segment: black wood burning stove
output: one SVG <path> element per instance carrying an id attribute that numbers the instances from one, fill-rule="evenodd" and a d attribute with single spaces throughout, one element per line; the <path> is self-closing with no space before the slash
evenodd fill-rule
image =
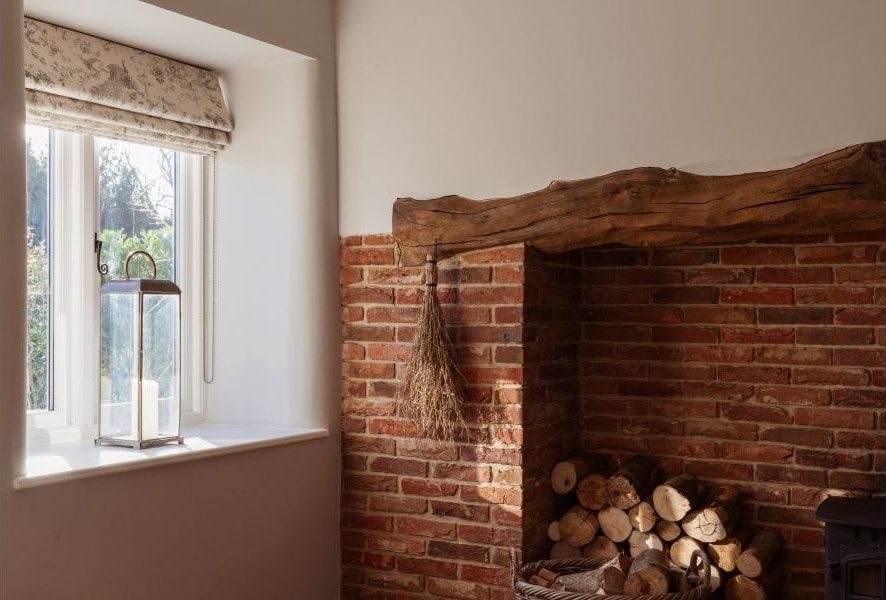
<path id="1" fill-rule="evenodd" d="M 826 600 L 886 600 L 886 498 L 868 499 L 832 497 L 823 501 L 817 509 L 816 517 L 825 524 Z"/>

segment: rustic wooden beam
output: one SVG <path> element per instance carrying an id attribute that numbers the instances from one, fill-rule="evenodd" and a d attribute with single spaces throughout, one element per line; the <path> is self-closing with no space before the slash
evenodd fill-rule
<path id="1" fill-rule="evenodd" d="M 776 236 L 882 230 L 886 225 L 886 140 L 850 146 L 788 169 L 728 176 L 702 176 L 673 169 L 639 168 L 583 180 L 552 182 L 547 188 L 515 197 L 476 201 L 458 196 L 447 196 L 432 200 L 398 199 L 393 206 L 393 233 L 403 266 L 420 265 L 436 243 L 440 259 L 463 252 L 522 242 L 546 253 L 613 244 L 644 247 L 741 243 Z"/>

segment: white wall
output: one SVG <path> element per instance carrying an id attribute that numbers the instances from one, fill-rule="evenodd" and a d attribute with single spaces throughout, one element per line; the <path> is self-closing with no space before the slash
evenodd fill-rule
<path id="1" fill-rule="evenodd" d="M 688 167 L 705 172 L 740 172 L 786 166 L 783 160 L 886 136 L 886 4 L 880 0 L 553 0 L 339 0 L 337 7 L 338 83 L 340 146 L 340 233 L 390 232 L 391 203 L 399 196 L 427 198 L 456 193 L 479 199 L 518 194 L 542 188 L 552 180 L 584 178 L 640 166 Z"/>
<path id="2" fill-rule="evenodd" d="M 334 222 L 323 215 L 335 214 L 322 186 L 322 129 L 317 118 L 321 109 L 317 95 L 319 66 L 315 60 L 304 58 L 258 68 L 241 68 L 223 73 L 228 100 L 236 121 L 232 145 L 218 156 L 217 181 L 217 266 L 215 379 L 208 389 L 208 420 L 212 422 L 260 425 L 327 427 L 333 416 L 329 410 L 330 379 L 335 382 L 339 372 L 334 363 L 338 353 L 329 355 L 338 317 L 337 286 L 337 239 Z"/>
<path id="3" fill-rule="evenodd" d="M 5 493 L 0 509 L 4 514 L 1 596 L 5 600 L 144 600 L 169 599 L 270 600 L 338 597 L 337 504 L 337 438 L 184 463 Z"/>
<path id="4" fill-rule="evenodd" d="M 238 16 L 248 33 L 268 41 L 291 35 L 286 47 L 312 47 L 321 58 L 298 58 L 263 68 L 239 66 L 224 74 L 232 82 L 231 104 L 237 126 L 233 144 L 219 163 L 219 281 L 216 381 L 210 394 L 210 414 L 217 422 L 238 416 L 219 409 L 221 396 L 256 414 L 256 422 L 327 427 L 333 434 L 326 439 L 16 491 L 11 484 L 21 468 L 22 401 L 21 314 L 15 287 L 5 286 L 0 301 L 0 357 L 19 357 L 0 366 L 0 592 L 2 600 L 96 600 L 119 597 L 133 600 L 214 598 L 225 599 L 338 598 L 339 579 L 338 524 L 339 477 L 339 328 L 334 49 L 331 1 L 316 0 L 317 12 L 301 13 L 296 24 L 288 0 L 225 4 L 228 28 L 237 31 Z M 24 230 L 22 214 L 10 221 L 8 207 L 23 205 L 23 140 L 8 132 L 20 126 L 23 116 L 20 85 L 19 0 L 3 0 L 0 27 L 3 54 L 0 58 L 0 191 L 3 203 L 0 217 L 0 262 L 12 258 L 6 243 Z M 183 7 L 205 14 L 217 6 L 216 0 L 181 0 Z M 272 114 L 252 115 L 254 108 L 279 113 L 276 123 L 268 122 Z M 253 178 L 246 184 L 232 183 L 236 174 Z M 281 256 L 265 256 L 259 249 L 268 246 Z M 77 0 L 77 8 L 107 0 Z M 4 268 L 1 283 L 17 275 Z M 178 0 L 165 0 L 163 4 L 174 8 Z M 64 16 L 64 2 L 54 8 Z M 115 6 L 134 0 L 115 0 Z"/>
<path id="5" fill-rule="evenodd" d="M 25 325 L 24 321 L 26 274 L 25 238 L 25 179 L 24 130 L 22 123 L 24 119 L 23 54 L 22 8 L 20 2 L 4 1 L 0 3 L 0 266 L 0 336 L 0 597 L 6 597 L 1 587 L 7 572 L 6 566 L 16 555 L 17 549 L 11 536 L 7 535 L 17 519 L 12 509 L 12 481 L 21 471 L 22 462 L 13 458 L 20 454 L 24 441 L 25 356 Z"/>

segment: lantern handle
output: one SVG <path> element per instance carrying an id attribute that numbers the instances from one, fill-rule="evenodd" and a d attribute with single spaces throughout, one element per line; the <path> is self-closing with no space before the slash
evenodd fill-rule
<path id="1" fill-rule="evenodd" d="M 129 267 L 131 259 L 140 254 L 145 256 L 150 262 L 152 270 L 152 274 L 151 279 L 156 279 L 157 271 L 155 262 L 152 256 L 147 252 L 143 250 L 136 250 L 129 253 L 126 258 L 124 270 L 126 280 L 130 279 Z"/>

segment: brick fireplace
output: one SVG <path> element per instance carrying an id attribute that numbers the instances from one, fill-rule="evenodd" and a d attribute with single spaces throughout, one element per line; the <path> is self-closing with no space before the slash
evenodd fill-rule
<path id="1" fill-rule="evenodd" d="M 884 415 L 886 235 L 865 233 L 777 239 L 737 246 L 654 249 L 602 248 L 543 255 L 521 245 L 471 252 L 442 262 L 438 290 L 467 384 L 469 431 L 455 447 L 420 439 L 412 424 L 397 416 L 392 398 L 405 360 L 423 292 L 421 267 L 396 268 L 392 238 L 386 235 L 355 236 L 342 239 L 343 411 L 342 553 L 344 598 L 464 598 L 491 600 L 511 599 L 508 549 L 519 546 L 530 560 L 545 557 L 545 527 L 565 508 L 549 489 L 548 473 L 555 462 L 582 451 L 604 454 L 614 465 L 639 452 L 654 457 L 667 473 L 691 472 L 706 480 L 736 482 L 746 494 L 743 519 L 778 527 L 784 540 L 785 598 L 824 598 L 823 532 L 814 510 L 826 496 L 886 493 L 886 419 Z"/>

